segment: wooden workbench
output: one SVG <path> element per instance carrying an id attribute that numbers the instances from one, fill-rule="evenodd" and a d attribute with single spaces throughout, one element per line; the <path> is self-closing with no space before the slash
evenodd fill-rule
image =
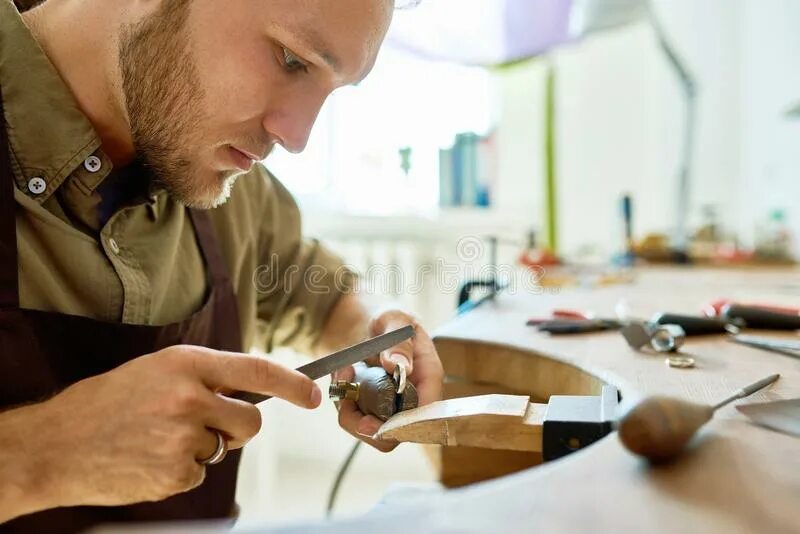
<path id="1" fill-rule="evenodd" d="M 511 532 L 607 532 L 620 533 L 683 532 L 711 533 L 760 532 L 800 532 L 800 439 L 755 426 L 729 405 L 718 412 L 692 443 L 689 453 L 669 465 L 653 467 L 625 451 L 614 433 L 595 444 L 562 459 L 480 483 L 377 509 L 361 518 L 313 525 L 320 532 L 426 532 L 430 531 Z M 701 403 L 713 403 L 740 387 L 771 373 L 781 373 L 780 381 L 742 403 L 800 397 L 800 360 L 733 344 L 718 336 L 689 339 L 684 349 L 698 360 L 695 370 L 669 369 L 661 356 L 634 353 L 617 332 L 553 338 L 524 325 L 528 317 L 547 315 L 554 308 L 575 308 L 611 316 L 620 299 L 625 299 L 630 310 L 645 317 L 659 311 L 698 313 L 704 304 L 719 297 L 793 305 L 800 303 L 800 272 L 788 270 L 754 271 L 663 269 L 641 271 L 634 283 L 598 289 L 549 290 L 538 293 L 508 293 L 455 320 L 437 332 L 435 340 L 450 380 L 448 395 L 495 391 L 525 393 L 544 401 L 552 394 L 597 394 L 604 383 L 616 385 L 626 403 L 651 394 L 666 394 Z M 535 457 L 476 457 L 480 450 L 443 449 L 442 477 L 450 486 L 538 463 Z M 308 532 L 311 524 L 280 530 Z"/>

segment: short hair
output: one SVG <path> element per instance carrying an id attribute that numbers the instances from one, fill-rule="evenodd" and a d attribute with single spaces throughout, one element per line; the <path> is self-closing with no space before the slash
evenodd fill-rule
<path id="1" fill-rule="evenodd" d="M 23 12 L 33 8 L 38 4 L 42 2 L 42 0 L 14 0 L 15 5 L 18 9 L 18 11 Z"/>
<path id="2" fill-rule="evenodd" d="M 13 0 L 17 7 L 20 12 L 26 11 L 34 7 L 40 3 L 45 0 Z M 407 9 L 415 7 L 420 4 L 422 0 L 397 0 L 395 5 L 396 9 Z"/>

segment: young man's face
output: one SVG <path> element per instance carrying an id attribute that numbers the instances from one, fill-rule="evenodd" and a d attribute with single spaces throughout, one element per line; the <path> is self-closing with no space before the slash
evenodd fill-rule
<path id="1" fill-rule="evenodd" d="M 360 81 L 371 70 L 392 16 L 393 0 L 164 0 L 158 12 L 125 29 L 120 41 L 120 67 L 123 90 L 137 157 L 152 168 L 159 182 L 178 200 L 192 207 L 212 207 L 224 202 L 236 177 L 251 168 L 253 161 L 263 159 L 276 142 L 295 153 L 303 150 L 322 103 L 335 88 Z"/>

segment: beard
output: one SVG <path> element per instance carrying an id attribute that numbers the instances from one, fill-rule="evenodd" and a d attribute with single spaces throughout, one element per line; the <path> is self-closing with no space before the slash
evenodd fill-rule
<path id="1" fill-rule="evenodd" d="M 187 22 L 191 0 L 165 0 L 158 11 L 123 31 L 119 47 L 119 62 L 123 93 L 127 110 L 136 157 L 152 173 L 155 184 L 166 190 L 170 196 L 188 207 L 206 209 L 218 206 L 228 199 L 234 182 L 240 173 L 200 169 L 189 148 L 204 146 L 202 136 L 203 126 L 208 120 L 199 113 L 203 108 L 204 94 L 199 80 L 198 71 L 190 50 Z"/>

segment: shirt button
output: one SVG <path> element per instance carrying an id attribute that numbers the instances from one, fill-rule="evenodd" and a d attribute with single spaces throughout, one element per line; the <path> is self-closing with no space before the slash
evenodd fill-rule
<path id="1" fill-rule="evenodd" d="M 114 238 L 109 238 L 108 243 L 111 249 L 114 254 L 119 254 L 120 252 L 120 248 L 118 244 Z"/>
<path id="2" fill-rule="evenodd" d="M 40 177 L 32 177 L 28 182 L 28 188 L 30 192 L 36 195 L 43 193 L 45 190 L 47 185 L 44 179 Z"/>
<path id="3" fill-rule="evenodd" d="M 87 158 L 84 162 L 85 169 L 91 173 L 94 173 L 100 170 L 102 166 L 102 162 L 100 158 L 96 156 L 92 155 Z"/>

